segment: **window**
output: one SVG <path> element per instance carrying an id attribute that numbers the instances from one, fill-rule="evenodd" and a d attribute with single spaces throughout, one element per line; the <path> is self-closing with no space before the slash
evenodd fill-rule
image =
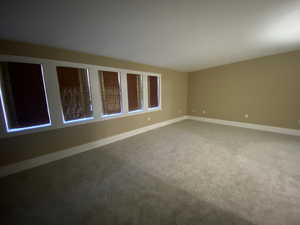
<path id="1" fill-rule="evenodd" d="M 100 71 L 99 72 L 99 76 L 101 87 L 101 91 L 103 110 L 103 114 L 106 115 L 110 115 L 114 114 L 121 113 L 121 94 L 120 89 L 119 74 L 118 72 Z"/>
<path id="2" fill-rule="evenodd" d="M 63 67 L 57 67 L 57 73 L 59 85 L 62 108 L 64 120 L 65 123 L 88 119 L 92 118 L 93 111 L 90 91 L 90 87 L 88 73 L 86 69 L 79 68 Z"/>
<path id="3" fill-rule="evenodd" d="M 0 138 L 38 132 L 44 130 L 54 129 L 72 126 L 132 115 L 140 114 L 150 112 L 156 110 L 161 110 L 161 79 L 160 74 L 149 72 L 136 71 L 70 62 L 19 56 L 5 55 L 0 55 Z"/>
<path id="4" fill-rule="evenodd" d="M 150 76 L 152 75 L 148 76 L 148 107 L 151 108 L 158 107 L 159 105 L 159 80 L 158 76 Z"/>
<path id="5" fill-rule="evenodd" d="M 6 127 L 7 131 L 10 132 L 24 130 L 39 127 L 48 126 L 51 124 L 48 110 L 48 106 L 44 82 L 42 65 L 38 64 L 21 63 L 11 62 L 1 62 L 0 67 L 1 71 L 0 75 L 1 85 L 1 98 Z"/>
<path id="6" fill-rule="evenodd" d="M 141 75 L 135 74 L 127 74 L 127 84 L 128 102 L 128 110 L 130 111 L 134 111 L 142 109 L 142 82 Z"/>

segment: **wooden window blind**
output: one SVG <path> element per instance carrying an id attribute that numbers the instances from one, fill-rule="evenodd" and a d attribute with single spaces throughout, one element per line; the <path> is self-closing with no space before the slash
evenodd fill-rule
<path id="1" fill-rule="evenodd" d="M 13 62 L 3 62 L 0 64 L 1 70 L 1 88 L 3 96 L 3 102 L 7 119 L 8 129 L 15 129 L 36 126 L 50 123 L 43 77 L 42 66 L 39 64 L 19 63 Z"/>
<path id="2" fill-rule="evenodd" d="M 141 81 L 142 83 L 141 76 L 142 75 L 132 74 L 127 74 L 127 83 L 128 101 L 128 109 L 129 111 L 133 111 L 138 110 L 142 108 L 142 88 Z"/>
<path id="3" fill-rule="evenodd" d="M 101 87 L 101 93 L 102 99 L 103 111 L 104 115 L 114 114 L 122 112 L 121 107 L 121 96 L 119 80 L 119 76 L 118 72 L 100 71 L 99 70 L 99 75 Z"/>
<path id="4" fill-rule="evenodd" d="M 70 121 L 75 120 L 92 117 L 92 104 L 89 83 L 87 70 L 81 68 L 61 67 L 57 67 L 57 73 L 60 91 L 60 94 L 63 112 L 65 122 L 66 121 Z"/>
<path id="5" fill-rule="evenodd" d="M 148 106 L 151 108 L 160 106 L 159 105 L 159 94 L 158 92 L 159 88 L 158 77 L 156 76 L 148 76 Z"/>

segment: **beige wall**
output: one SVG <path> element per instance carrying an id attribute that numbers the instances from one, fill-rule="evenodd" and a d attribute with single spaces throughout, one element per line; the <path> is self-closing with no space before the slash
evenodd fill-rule
<path id="1" fill-rule="evenodd" d="M 60 150 L 124 132 L 183 115 L 187 113 L 190 115 L 261 124 L 287 128 L 300 129 L 300 99 L 300 51 L 260 58 L 190 73 L 182 73 L 166 69 L 98 56 L 48 47 L 7 41 L 0 41 L 0 54 L 5 54 L 36 57 L 113 67 L 145 71 L 157 72 L 162 74 L 162 94 L 163 110 L 155 112 L 126 117 L 49 131 L 0 139 L 0 166 L 6 165 Z M 250 114 L 248 119 L 244 118 L 244 114 Z M 206 114 L 202 115 L 202 110 L 206 110 Z M 149 116 L 153 119 L 147 122 Z"/>
<path id="2" fill-rule="evenodd" d="M 186 114 L 187 102 L 188 74 L 160 68 L 104 57 L 70 51 L 47 47 L 7 41 L 0 41 L 0 54 L 5 54 L 25 56 L 44 58 L 105 66 L 128 69 L 162 73 L 162 110 L 154 112 L 93 123 L 43 132 L 12 137 L 4 139 L 0 139 L 0 166 L 6 165 L 34 157 L 93 141 L 145 126 L 162 121 L 171 119 Z M 149 116 L 153 119 L 150 121 L 146 121 Z"/>
<path id="3" fill-rule="evenodd" d="M 265 57 L 204 70 L 190 73 L 189 76 L 189 87 L 188 114 L 196 116 L 202 116 L 226 120 L 246 122 L 287 128 L 300 129 L 300 123 L 297 122 L 300 120 L 300 51 Z M 244 114 L 249 114 L 249 119 L 244 118 Z M 204 110 L 207 112 L 205 115 L 201 112 Z"/>

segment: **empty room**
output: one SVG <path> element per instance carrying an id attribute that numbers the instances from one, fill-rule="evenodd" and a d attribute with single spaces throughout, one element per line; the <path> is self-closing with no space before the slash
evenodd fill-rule
<path id="1" fill-rule="evenodd" d="M 0 225 L 300 225 L 300 0 L 167 0 L 33 1 L 1 1 L 0 14 Z"/>

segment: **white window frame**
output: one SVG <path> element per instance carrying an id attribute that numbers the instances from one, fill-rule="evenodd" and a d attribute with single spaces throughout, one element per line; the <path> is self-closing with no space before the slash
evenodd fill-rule
<path id="1" fill-rule="evenodd" d="M 125 102 L 124 95 L 124 89 L 122 84 L 124 83 L 123 79 L 122 72 L 118 71 L 119 70 L 112 68 L 108 68 L 110 69 L 102 70 L 97 70 L 97 74 L 99 82 L 99 86 L 100 90 L 99 95 L 101 98 L 101 118 L 106 119 L 114 118 L 122 116 L 126 111 L 125 105 L 124 100 Z M 118 78 L 120 97 L 120 104 L 121 112 L 112 114 L 104 114 L 102 99 L 102 93 L 100 89 L 101 89 L 101 82 L 99 78 L 100 76 L 99 72 L 115 72 L 118 74 Z"/>
<path id="2" fill-rule="evenodd" d="M 131 114 L 137 113 L 145 111 L 145 106 L 144 101 L 145 97 L 144 94 L 145 96 L 143 89 L 144 91 L 144 84 L 145 76 L 141 73 L 137 73 L 127 72 L 125 76 L 126 82 L 126 93 L 127 97 L 126 98 L 127 102 L 126 107 L 127 105 L 127 111 L 130 115 Z M 142 88 L 141 94 L 140 92 L 141 102 L 141 108 L 136 110 L 130 111 L 129 112 L 128 97 L 128 85 L 127 78 L 128 74 L 132 74 L 140 76 L 141 90 Z"/>
<path id="3" fill-rule="evenodd" d="M 9 62 L 32 63 L 41 64 L 43 69 L 43 76 L 48 107 L 49 117 L 51 124 L 48 126 L 42 127 L 38 127 L 31 129 L 26 129 L 14 132 L 7 132 L 5 122 L 3 107 L 4 101 L 3 103 L 0 97 L 0 138 L 3 138 L 33 133 L 50 130 L 85 124 L 118 118 L 136 115 L 155 111 L 162 110 L 161 83 L 161 74 L 149 72 L 124 69 L 79 63 L 39 58 L 7 55 L 0 55 L 0 62 Z M 73 122 L 68 121 L 64 123 L 60 92 L 56 67 L 60 67 L 58 66 L 65 67 L 81 68 L 87 70 L 90 84 L 90 95 L 91 93 L 93 112 L 92 117 L 71 121 Z M 103 71 L 118 72 L 121 92 L 121 113 L 106 115 L 103 114 L 101 88 L 98 71 Z M 143 106 L 141 110 L 137 110 L 129 112 L 128 107 L 127 76 L 128 73 L 141 75 L 142 83 L 142 102 Z M 159 107 L 148 108 L 148 80 L 147 76 L 155 76 L 159 77 Z"/>
<path id="4" fill-rule="evenodd" d="M 147 82 L 147 87 L 145 88 L 147 91 L 147 105 L 148 111 L 152 111 L 161 110 L 161 103 L 162 99 L 161 88 L 161 75 L 159 74 L 152 73 L 148 73 L 147 76 L 146 80 Z M 154 107 L 149 107 L 148 100 L 148 77 L 150 76 L 154 76 L 158 78 L 157 80 L 158 82 L 158 106 Z"/>
<path id="5" fill-rule="evenodd" d="M 50 110 L 48 95 L 48 89 L 46 85 L 45 79 L 45 71 L 44 64 L 39 62 L 34 61 L 28 62 L 8 60 L 1 60 L 1 62 L 11 62 L 22 63 L 37 64 L 41 66 L 41 71 L 44 88 L 44 92 L 45 96 L 47 110 L 49 119 L 48 123 L 31 126 L 24 127 L 18 128 L 9 128 L 9 123 L 6 112 L 8 112 L 7 111 L 2 90 L 2 85 L 0 80 L 0 110 L 1 116 L 0 137 L 4 136 L 5 134 L 10 135 L 17 133 L 24 133 L 33 130 L 40 130 L 51 127 L 52 125 L 52 120 Z M 3 72 L 1 71 L 0 71 L 1 74 Z"/>
<path id="6" fill-rule="evenodd" d="M 91 79 L 89 68 L 85 66 L 75 66 L 77 67 L 71 66 L 59 65 L 55 65 L 56 75 L 56 79 L 58 86 L 59 90 L 59 101 L 58 103 L 60 107 L 61 115 L 63 123 L 64 124 L 69 124 L 76 123 L 80 122 L 87 121 L 94 119 L 95 117 L 94 113 L 89 117 L 82 118 L 66 121 L 64 117 L 64 114 L 61 100 L 61 96 L 58 79 L 57 68 L 57 67 L 74 68 L 79 69 L 83 69 L 85 70 L 87 75 L 88 85 L 90 93 L 92 108 L 92 110 L 94 110 L 93 103 L 93 99 L 91 83 Z"/>

